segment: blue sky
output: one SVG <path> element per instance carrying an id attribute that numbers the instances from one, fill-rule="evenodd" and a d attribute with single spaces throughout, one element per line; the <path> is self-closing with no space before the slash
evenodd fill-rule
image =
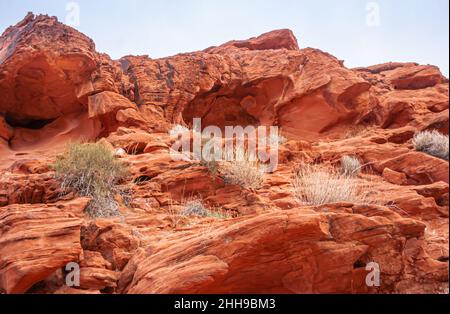
<path id="1" fill-rule="evenodd" d="M 202 49 L 234 39 L 246 39 L 274 29 L 289 28 L 294 31 L 301 47 L 316 47 L 328 52 L 343 60 L 348 67 L 365 66 L 391 61 L 412 61 L 424 64 L 437 64 L 448 78 L 449 71 L 449 0 L 443 0 L 274 0 L 79 0 L 80 15 L 80 24 L 76 28 L 93 39 L 99 51 L 107 53 L 116 59 L 128 54 L 146 54 L 154 58 Z M 59 0 L 0 0 L 0 31 L 22 19 L 28 11 L 54 15 L 64 22 L 69 14 L 65 6 L 71 1 Z"/>

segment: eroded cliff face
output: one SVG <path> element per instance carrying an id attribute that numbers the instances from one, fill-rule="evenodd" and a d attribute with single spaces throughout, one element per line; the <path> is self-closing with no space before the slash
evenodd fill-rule
<path id="1" fill-rule="evenodd" d="M 0 290 L 7 293 L 280 293 L 402 293 L 409 292 L 432 293 L 448 291 L 448 161 L 414 151 L 411 141 L 416 131 L 437 130 L 448 135 L 448 81 L 436 67 L 407 63 L 390 63 L 365 68 L 347 69 L 340 60 L 320 50 L 309 48 L 301 49 L 291 31 L 279 30 L 244 41 L 232 41 L 218 47 L 156 60 L 145 56 L 127 56 L 115 61 L 97 52 L 91 39 L 51 17 L 30 15 L 0 36 Z M 202 118 L 203 126 L 264 125 L 281 127 L 288 141 L 279 148 L 280 164 L 276 172 L 265 176 L 263 187 L 256 191 L 226 184 L 200 164 L 187 161 L 173 161 L 169 152 L 174 139 L 166 133 L 176 124 L 190 125 L 193 118 Z M 131 206 L 121 206 L 123 218 L 91 220 L 83 213 L 89 201 L 74 194 L 63 195 L 50 166 L 69 140 L 98 140 L 102 139 L 114 148 L 128 152 L 119 157 L 128 165 L 133 196 Z M 337 163 L 343 155 L 355 155 L 372 168 L 370 172 L 361 174 L 357 180 L 369 183 L 377 205 L 335 204 L 324 206 L 302 206 L 295 199 L 291 182 L 294 167 L 301 162 Z M 181 201 L 187 195 L 199 195 L 211 206 L 223 208 L 234 219 L 194 218 L 174 219 L 173 204 Z M 65 267 L 70 261 L 81 265 L 81 287 L 72 289 L 64 285 Z M 366 264 L 377 261 L 381 266 L 381 287 L 368 287 Z"/>

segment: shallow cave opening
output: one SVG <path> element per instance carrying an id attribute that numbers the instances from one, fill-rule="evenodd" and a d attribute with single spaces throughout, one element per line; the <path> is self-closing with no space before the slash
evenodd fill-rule
<path id="1" fill-rule="evenodd" d="M 243 99 L 238 96 L 216 96 L 211 99 L 207 97 L 206 98 L 200 97 L 197 98 L 188 105 L 182 113 L 182 117 L 185 123 L 192 129 L 194 118 L 201 118 L 202 130 L 209 126 L 218 126 L 223 132 L 227 126 L 241 126 L 245 127 L 251 125 L 256 126 L 260 125 L 260 121 L 249 113 L 240 103 Z"/>
<path id="2" fill-rule="evenodd" d="M 243 85 L 242 82 L 234 82 L 224 85 L 217 84 L 208 92 L 197 94 L 184 109 L 181 113 L 184 122 L 187 126 L 192 127 L 194 118 L 201 118 L 202 130 L 209 126 L 218 126 L 223 132 L 227 126 L 235 127 L 236 126 L 259 126 L 262 122 L 259 117 L 265 109 L 261 104 L 266 104 L 270 103 L 267 95 L 270 94 L 263 82 L 256 82 Z"/>
<path id="3" fill-rule="evenodd" d="M 13 116 L 10 114 L 6 114 L 5 116 L 5 120 L 8 124 L 9 125 L 14 128 L 21 128 L 34 130 L 38 130 L 43 128 L 47 125 L 55 121 L 57 119 L 18 119 Z"/>
<path id="4" fill-rule="evenodd" d="M 233 81 L 222 84 L 217 84 L 208 92 L 197 94 L 185 108 L 182 112 L 182 118 L 186 125 L 191 126 L 194 118 L 202 118 L 202 128 L 209 126 L 218 126 L 222 131 L 228 126 L 234 127 L 237 126 L 256 126 L 264 125 L 268 126 L 278 124 L 277 117 L 277 110 L 275 106 L 285 99 L 285 95 L 288 95 L 293 88 L 293 84 L 290 78 L 281 76 L 250 81 L 252 82 Z"/>

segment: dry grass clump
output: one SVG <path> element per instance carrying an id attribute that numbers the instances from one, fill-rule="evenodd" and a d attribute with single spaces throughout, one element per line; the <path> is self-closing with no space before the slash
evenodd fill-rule
<path id="1" fill-rule="evenodd" d="M 314 205 L 316 206 L 343 202 L 348 203 L 363 204 L 367 203 L 366 196 L 357 179 L 347 175 L 335 168 L 328 168 L 318 165 L 303 165 L 295 174 L 293 182 L 295 196 L 303 205 Z"/>
<path id="2" fill-rule="evenodd" d="M 231 217 L 225 211 L 217 209 L 211 209 L 207 207 L 204 203 L 202 199 L 196 198 L 190 198 L 192 199 L 185 200 L 182 205 L 182 210 L 180 213 L 181 216 L 188 217 L 192 216 L 205 218 L 207 217 L 221 219 L 227 219 Z"/>
<path id="3" fill-rule="evenodd" d="M 232 218 L 232 216 L 225 210 L 221 208 L 211 208 L 207 206 L 201 198 L 187 198 L 189 199 L 182 200 L 180 205 L 175 205 L 173 201 L 170 202 L 168 209 L 172 222 L 172 226 L 176 229 L 182 226 L 188 222 L 186 218 L 196 217 L 199 218 L 211 218 L 218 219 L 222 220 Z M 193 223 L 193 221 L 189 221 L 189 225 Z"/>
<path id="4" fill-rule="evenodd" d="M 444 135 L 435 130 L 433 131 L 428 131 L 420 132 L 415 135 L 413 139 L 413 144 L 416 150 L 442 159 L 449 160 L 449 135 Z"/>
<path id="5" fill-rule="evenodd" d="M 244 188 L 251 189 L 257 189 L 261 188 L 264 180 L 264 175 L 260 168 L 259 162 L 255 156 L 253 156 L 243 149 L 237 149 L 234 158 L 228 158 L 227 161 L 223 162 L 219 164 L 219 170 L 226 184 L 239 185 Z"/>
<path id="6" fill-rule="evenodd" d="M 192 199 L 187 201 L 186 201 L 181 212 L 182 217 L 183 216 L 190 216 L 207 217 L 209 213 L 209 211 L 203 203 L 203 201 L 199 199 Z"/>
<path id="7" fill-rule="evenodd" d="M 363 166 L 362 165 L 358 158 L 351 156 L 343 156 L 340 161 L 341 169 L 342 174 L 348 176 L 357 176 L 361 171 Z"/>
<path id="8" fill-rule="evenodd" d="M 73 189 L 81 196 L 91 197 L 92 200 L 86 210 L 90 216 L 95 218 L 102 217 L 109 217 L 119 215 L 119 206 L 114 196 L 123 192 L 118 185 L 119 181 L 125 177 L 127 173 L 126 169 L 122 162 L 114 158 L 114 153 L 107 147 L 99 143 L 71 143 L 63 154 L 57 158 L 54 167 L 56 173 L 56 177 L 61 183 L 62 190 Z"/>

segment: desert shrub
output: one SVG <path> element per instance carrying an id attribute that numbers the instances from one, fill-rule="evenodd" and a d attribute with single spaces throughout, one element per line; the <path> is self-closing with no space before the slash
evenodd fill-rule
<path id="1" fill-rule="evenodd" d="M 240 185 L 241 187 L 251 189 L 257 189 L 261 188 L 264 180 L 264 175 L 259 166 L 259 163 L 256 158 L 243 149 L 237 149 L 235 154 L 235 158 L 228 158 L 227 161 L 222 162 L 219 166 L 219 170 L 226 184 Z"/>
<path id="2" fill-rule="evenodd" d="M 294 174 L 293 184 L 295 196 L 302 204 L 309 205 L 320 205 L 344 202 L 359 204 L 367 202 L 365 196 L 362 192 L 357 180 L 349 176 L 334 168 L 328 168 L 321 166 L 304 165 Z"/>
<path id="3" fill-rule="evenodd" d="M 187 201 L 186 201 L 181 212 L 181 215 L 186 216 L 192 216 L 207 217 L 208 215 L 208 210 L 201 200 L 199 199 L 192 199 Z"/>
<path id="4" fill-rule="evenodd" d="M 206 167 L 211 174 L 215 176 L 219 176 L 223 178 L 226 184 L 233 185 L 239 185 L 244 188 L 255 189 L 259 189 L 262 185 L 264 179 L 264 175 L 260 168 L 258 160 L 250 155 L 245 149 L 237 149 L 236 152 L 233 152 L 233 156 L 228 156 L 224 158 L 224 160 L 219 161 L 213 160 L 209 161 L 203 160 L 199 163 L 203 166 Z"/>
<path id="5" fill-rule="evenodd" d="M 86 211 L 93 217 L 107 217 L 119 215 L 119 206 L 115 199 L 116 194 L 123 192 L 118 185 L 119 181 L 126 176 L 127 171 L 124 165 L 118 160 L 114 158 L 114 154 L 110 149 L 103 145 L 98 143 L 71 143 L 63 154 L 57 158 L 54 167 L 56 173 L 56 177 L 61 183 L 62 190 L 73 189 L 81 196 L 91 197 L 92 199 Z"/>
<path id="6" fill-rule="evenodd" d="M 415 135 L 413 139 L 413 144 L 416 150 L 442 159 L 449 160 L 449 135 L 444 135 L 435 130 L 433 131 L 428 131 L 420 132 Z"/>
<path id="7" fill-rule="evenodd" d="M 361 171 L 362 169 L 362 165 L 358 158 L 350 156 L 343 156 L 340 161 L 341 169 L 342 174 L 348 176 L 354 176 L 358 175 Z"/>
<path id="8" fill-rule="evenodd" d="M 182 209 L 179 215 L 183 217 L 188 217 L 195 216 L 204 218 L 209 217 L 219 219 L 226 219 L 231 217 L 223 210 L 215 208 L 213 209 L 208 208 L 204 203 L 202 199 L 198 198 L 190 198 L 182 202 Z"/>

